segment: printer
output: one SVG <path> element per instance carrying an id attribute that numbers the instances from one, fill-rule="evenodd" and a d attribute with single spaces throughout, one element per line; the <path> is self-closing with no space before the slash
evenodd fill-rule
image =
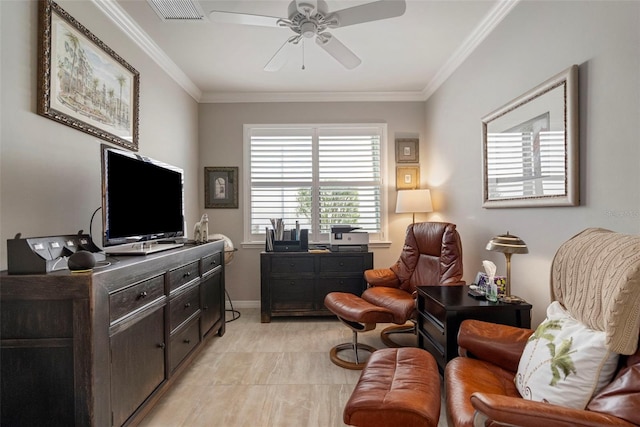
<path id="1" fill-rule="evenodd" d="M 331 225 L 330 242 L 330 248 L 332 252 L 368 252 L 369 235 L 366 231 L 356 231 L 361 228 L 348 225 Z"/>

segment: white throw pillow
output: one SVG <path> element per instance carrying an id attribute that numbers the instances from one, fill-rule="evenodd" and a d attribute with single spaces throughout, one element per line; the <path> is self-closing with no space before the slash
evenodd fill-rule
<path id="1" fill-rule="evenodd" d="M 520 360 L 515 380 L 516 386 L 523 398 L 578 409 L 584 409 L 594 394 L 610 382 L 617 366 L 618 355 L 605 347 L 605 332 L 591 330 L 571 317 L 558 301 L 554 301 L 548 306 L 546 320 L 540 324 L 527 343 Z"/>

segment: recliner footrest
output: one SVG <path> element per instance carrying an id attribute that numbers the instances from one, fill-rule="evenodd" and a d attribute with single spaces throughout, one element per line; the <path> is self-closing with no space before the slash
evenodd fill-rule
<path id="1" fill-rule="evenodd" d="M 346 424 L 356 426 L 396 427 L 401 426 L 415 426 L 436 427 L 439 419 L 441 404 L 439 371 L 435 360 L 427 351 L 417 348 L 395 348 L 378 350 L 372 354 L 362 372 L 359 380 L 344 410 L 343 419 Z"/>
<path id="2" fill-rule="evenodd" d="M 365 324 L 385 323 L 389 323 L 393 322 L 393 313 L 389 310 L 383 307 L 377 306 L 368 302 L 356 295 L 350 293 L 340 292 L 332 292 L 326 295 L 324 302 L 327 308 L 343 320 L 351 322 L 357 322 Z"/>

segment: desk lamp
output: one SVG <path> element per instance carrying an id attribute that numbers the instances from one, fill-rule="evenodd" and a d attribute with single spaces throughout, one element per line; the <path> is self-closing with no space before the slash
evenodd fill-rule
<path id="1" fill-rule="evenodd" d="M 511 296 L 510 269 L 511 267 L 511 260 L 510 262 L 511 255 L 515 253 L 520 254 L 524 254 L 528 253 L 528 249 L 526 243 L 517 236 L 511 235 L 507 231 L 507 234 L 496 236 L 490 240 L 486 246 L 486 249 L 490 251 L 503 252 L 506 258 L 506 266 L 507 270 L 505 294 L 507 297 Z"/>
<path id="2" fill-rule="evenodd" d="M 430 190 L 426 189 L 414 189 L 412 190 L 402 190 L 398 191 L 397 196 L 396 213 L 413 213 L 413 223 L 415 224 L 415 212 L 422 213 L 433 212 Z"/>

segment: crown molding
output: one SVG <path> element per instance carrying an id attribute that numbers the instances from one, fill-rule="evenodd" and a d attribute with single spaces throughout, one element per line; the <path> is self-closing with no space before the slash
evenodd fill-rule
<path id="1" fill-rule="evenodd" d="M 93 3 L 125 34 L 153 60 L 179 85 L 192 97 L 198 102 L 202 96 L 202 92 L 189 78 L 166 54 L 129 16 L 114 0 L 92 0 Z"/>
<path id="2" fill-rule="evenodd" d="M 511 11 L 521 0 L 499 0 L 478 25 L 456 50 L 434 77 L 427 85 L 422 92 L 426 101 L 455 71 L 486 38 Z"/>
<path id="3" fill-rule="evenodd" d="M 215 92 L 202 92 L 189 78 L 114 0 L 90 0 L 127 35 L 191 96 L 199 103 L 247 103 L 270 102 L 392 102 L 425 101 L 441 86 L 512 10 L 522 0 L 499 0 L 480 23 L 455 51 L 422 91 L 378 92 L 231 92 L 227 93 Z"/>
<path id="4" fill-rule="evenodd" d="M 213 93 L 215 92 L 204 93 L 200 101 L 202 103 L 253 103 L 276 102 L 396 102 L 425 101 L 422 91 L 408 91 L 406 92 L 258 92 L 236 93 Z"/>

